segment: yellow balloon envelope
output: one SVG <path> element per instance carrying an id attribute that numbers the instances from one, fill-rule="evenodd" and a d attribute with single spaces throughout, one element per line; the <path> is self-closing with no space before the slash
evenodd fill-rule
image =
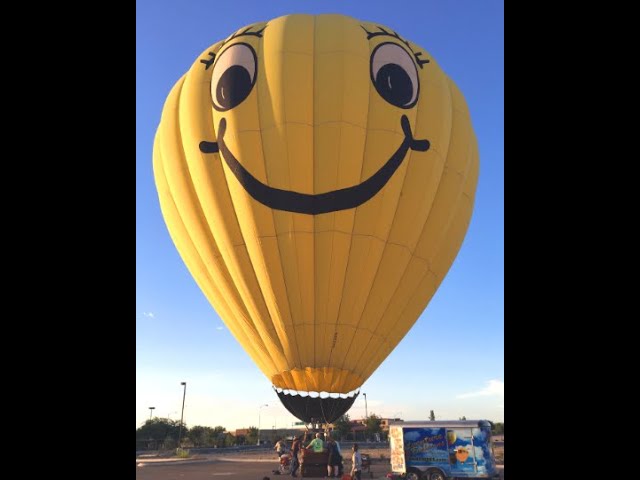
<path id="1" fill-rule="evenodd" d="M 243 28 L 205 50 L 173 88 L 166 101 L 154 144 L 154 171 L 162 212 L 173 240 L 191 274 L 237 340 L 276 388 L 287 391 L 347 393 L 357 390 L 409 331 L 446 275 L 463 241 L 472 213 L 479 166 L 477 145 L 464 97 L 427 51 L 385 26 L 340 15 L 289 15 Z"/>

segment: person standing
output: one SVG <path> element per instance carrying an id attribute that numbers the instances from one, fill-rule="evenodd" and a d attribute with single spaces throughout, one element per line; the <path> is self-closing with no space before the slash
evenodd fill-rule
<path id="1" fill-rule="evenodd" d="M 340 478 L 343 476 L 343 457 L 340 445 L 338 441 L 334 439 L 333 441 L 334 441 L 338 455 L 338 459 L 337 468 L 338 468 L 337 477 Z"/>
<path id="2" fill-rule="evenodd" d="M 276 451 L 279 459 L 286 451 L 286 449 L 284 440 L 281 437 L 275 445 L 274 448 Z"/>
<path id="3" fill-rule="evenodd" d="M 358 450 L 358 444 L 354 443 L 352 450 L 353 451 L 352 458 L 352 464 L 351 477 L 354 479 L 361 480 L 362 460 L 361 455 Z"/>
<path id="4" fill-rule="evenodd" d="M 298 456 L 301 447 L 300 440 L 299 436 L 295 436 L 292 443 L 291 450 L 291 477 L 297 477 L 296 473 L 299 467 L 299 461 Z"/>
<path id="5" fill-rule="evenodd" d="M 331 436 L 327 436 L 326 447 L 328 454 L 327 473 L 328 471 L 327 478 L 336 478 L 338 475 L 338 465 L 339 455 L 336 444 Z"/>

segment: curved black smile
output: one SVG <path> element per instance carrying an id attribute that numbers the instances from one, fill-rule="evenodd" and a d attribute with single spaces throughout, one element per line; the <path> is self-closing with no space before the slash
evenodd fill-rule
<path id="1" fill-rule="evenodd" d="M 305 214 L 314 215 L 354 208 L 369 200 L 382 189 L 401 164 L 409 150 L 422 151 L 427 151 L 431 145 L 428 140 L 414 140 L 407 115 L 401 116 L 401 125 L 405 138 L 397 150 L 385 164 L 374 174 L 366 180 L 357 185 L 320 194 L 307 194 L 274 188 L 262 183 L 247 171 L 234 156 L 224 142 L 224 136 L 226 129 L 226 118 L 221 118 L 218 131 L 219 142 L 212 142 L 202 141 L 199 146 L 202 153 L 216 153 L 219 149 L 228 166 L 249 195 L 261 203 L 273 209 Z"/>

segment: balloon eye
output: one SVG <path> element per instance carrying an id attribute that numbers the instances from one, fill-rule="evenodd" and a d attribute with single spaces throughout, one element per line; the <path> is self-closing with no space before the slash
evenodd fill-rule
<path id="1" fill-rule="evenodd" d="M 214 108 L 219 111 L 225 111 L 235 107 L 247 98 L 255 83 L 257 70 L 257 58 L 254 50 L 250 45 L 243 43 L 237 43 L 225 50 L 218 58 L 213 68 L 211 82 L 211 94 Z"/>
<path id="2" fill-rule="evenodd" d="M 377 91 L 385 101 L 395 106 L 406 109 L 414 106 L 418 100 L 419 86 L 418 74 L 415 64 L 406 50 L 395 43 L 387 42 L 377 46 L 371 54 L 371 79 Z"/>

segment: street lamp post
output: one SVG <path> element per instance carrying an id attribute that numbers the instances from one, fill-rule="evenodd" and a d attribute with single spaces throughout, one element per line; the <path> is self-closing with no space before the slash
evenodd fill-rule
<path id="1" fill-rule="evenodd" d="M 182 408 L 180 426 L 179 435 L 178 446 L 181 447 L 181 439 L 183 423 L 184 406 L 186 394 L 186 382 L 181 382 L 181 385 L 184 386 L 183 397 Z"/>
<path id="2" fill-rule="evenodd" d="M 364 398 L 365 402 L 365 416 L 368 420 L 368 416 L 367 401 L 367 394 L 365 393 L 363 393 Z"/>
<path id="3" fill-rule="evenodd" d="M 153 419 L 152 418 L 152 411 L 156 408 L 154 407 L 149 407 L 150 413 L 150 418 L 149 420 Z"/>
<path id="4" fill-rule="evenodd" d="M 268 404 L 264 404 L 259 407 L 259 418 L 258 435 L 258 439 L 257 444 L 259 445 L 261 444 L 260 437 L 261 418 L 260 413 L 261 415 L 261 408 L 266 407 L 268 407 Z"/>

